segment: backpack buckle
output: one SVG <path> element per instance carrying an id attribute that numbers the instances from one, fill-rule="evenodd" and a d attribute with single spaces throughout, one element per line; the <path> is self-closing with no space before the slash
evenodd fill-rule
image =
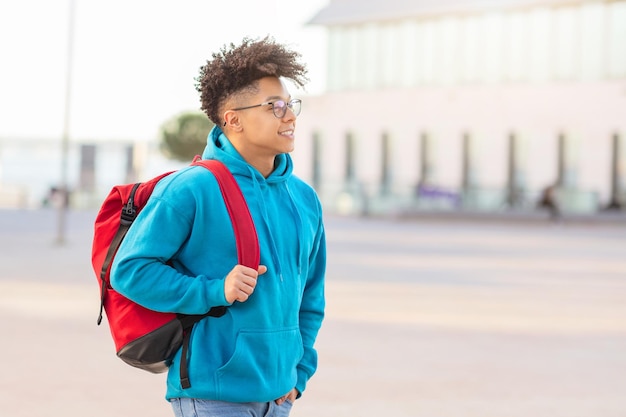
<path id="1" fill-rule="evenodd" d="M 125 226 L 129 226 L 133 222 L 136 217 L 137 213 L 137 209 L 133 203 L 133 199 L 130 199 L 126 205 L 122 208 L 120 224 Z"/>
<path id="2" fill-rule="evenodd" d="M 141 183 L 136 183 L 131 190 L 129 197 L 127 202 L 122 209 L 121 213 L 121 217 L 120 224 L 124 226 L 130 226 L 135 219 L 137 215 L 137 208 L 134 203 L 135 194 L 138 188 Z"/>

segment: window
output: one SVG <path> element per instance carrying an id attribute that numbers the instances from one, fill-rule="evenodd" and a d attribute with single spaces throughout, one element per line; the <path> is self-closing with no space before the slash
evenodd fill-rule
<path id="1" fill-rule="evenodd" d="M 554 28 L 552 63 L 553 67 L 553 75 L 556 80 L 567 80 L 572 79 L 577 76 L 577 51 L 578 39 L 577 32 L 579 13 L 580 8 L 567 7 L 555 9 L 553 14 Z"/>
<path id="2" fill-rule="evenodd" d="M 603 4 L 586 4 L 581 7 L 581 25 L 580 29 L 581 37 L 579 45 L 577 45 L 581 58 L 581 78 L 585 80 L 594 80 L 602 78 L 606 75 L 604 58 L 605 50 L 604 35 L 605 37 L 604 13 L 605 9 Z"/>
<path id="3" fill-rule="evenodd" d="M 528 20 L 528 15 L 525 11 L 508 14 L 504 19 L 504 25 L 506 29 L 504 33 L 503 46 L 503 79 L 506 81 L 522 81 L 528 79 L 529 70 L 528 69 L 528 44 L 527 40 L 529 35 L 527 30 Z"/>
<path id="4" fill-rule="evenodd" d="M 435 21 L 424 21 L 419 25 L 418 38 L 418 49 L 419 53 L 418 58 L 418 62 L 420 63 L 418 72 L 420 84 L 431 84 L 435 81 L 437 45 L 436 39 L 438 35 Z"/>
<path id="5" fill-rule="evenodd" d="M 329 30 L 328 61 L 328 74 L 327 76 L 328 90 L 333 91 L 344 89 L 342 77 L 344 71 L 342 59 L 342 46 L 343 28 L 339 27 L 334 27 Z"/>
<path id="6" fill-rule="evenodd" d="M 460 80 L 463 82 L 475 82 L 479 80 L 479 64 L 480 60 L 479 53 L 479 19 L 475 16 L 470 16 L 463 19 L 460 23 L 461 27 L 460 56 Z"/>
<path id="7" fill-rule="evenodd" d="M 378 31 L 378 25 L 371 23 L 363 26 L 360 32 L 360 41 L 362 44 L 362 48 L 360 53 L 361 57 L 360 62 L 361 82 L 360 86 L 364 88 L 376 88 L 379 84 L 380 70 L 379 72 L 380 51 Z"/>
<path id="8" fill-rule="evenodd" d="M 491 13 L 485 15 L 481 20 L 481 55 L 483 80 L 489 82 L 499 82 L 502 78 L 503 48 L 503 32 L 504 32 L 502 15 L 497 13 Z"/>
<path id="9" fill-rule="evenodd" d="M 439 74 L 438 82 L 445 84 L 452 84 L 458 81 L 459 65 L 458 59 L 459 55 L 459 19 L 452 17 L 442 19 L 439 23 L 440 31 L 438 36 L 441 38 L 437 73 Z"/>
<path id="10" fill-rule="evenodd" d="M 400 29 L 400 37 L 402 40 L 402 48 L 399 49 L 400 55 L 398 58 L 401 62 L 400 69 L 400 86 L 407 87 L 417 85 L 417 46 L 417 21 L 407 20 L 402 23 Z"/>
<path id="11" fill-rule="evenodd" d="M 401 66 L 400 61 L 402 54 L 402 46 L 400 43 L 399 31 L 396 23 L 390 23 L 379 26 L 379 31 L 381 44 L 381 48 L 379 52 L 378 62 L 380 67 L 380 81 L 382 86 L 387 87 L 393 86 L 398 84 Z"/>
<path id="12" fill-rule="evenodd" d="M 353 26 L 346 28 L 345 48 L 342 52 L 343 56 L 344 68 L 345 73 L 344 84 L 345 88 L 352 89 L 360 87 L 358 83 L 362 69 L 358 67 L 360 53 L 359 34 L 358 27 Z"/>
<path id="13" fill-rule="evenodd" d="M 530 25 L 529 66 L 529 79 L 532 81 L 546 81 L 549 77 L 549 65 L 551 61 L 550 50 L 551 28 L 551 13 L 549 9 L 542 8 L 530 11 L 529 27 Z"/>
<path id="14" fill-rule="evenodd" d="M 608 5 L 607 16 L 608 23 L 607 28 L 607 45 L 608 53 L 607 72 L 609 77 L 616 78 L 626 78 L 626 2 L 613 2 Z"/>

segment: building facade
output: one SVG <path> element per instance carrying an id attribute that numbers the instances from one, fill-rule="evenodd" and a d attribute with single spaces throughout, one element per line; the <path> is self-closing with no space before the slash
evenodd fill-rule
<path id="1" fill-rule="evenodd" d="M 23 208 L 27 209 L 59 206 L 62 198 L 60 191 L 62 184 L 61 172 L 64 159 L 67 171 L 68 190 L 70 194 L 70 204 L 74 209 L 98 208 L 113 186 L 117 184 L 146 180 L 164 172 L 181 168 L 187 164 L 167 159 L 160 150 L 157 141 L 142 141 L 122 140 L 105 142 L 94 140 L 74 140 L 69 144 L 67 154 L 64 158 L 60 142 L 45 138 L 25 138 L 0 138 L 0 208 Z"/>
<path id="2" fill-rule="evenodd" d="M 384 211 L 422 208 L 490 210 L 535 208 L 543 191 L 554 188 L 564 211 L 591 212 L 610 206 L 622 207 L 626 178 L 626 1 L 501 0 L 497 1 L 453 0 L 425 1 L 393 0 L 379 1 L 333 0 L 310 21 L 327 28 L 328 54 L 327 92 L 305 98 L 306 117 L 299 118 L 296 157 L 299 174 L 314 184 L 328 207 L 346 211 Z"/>

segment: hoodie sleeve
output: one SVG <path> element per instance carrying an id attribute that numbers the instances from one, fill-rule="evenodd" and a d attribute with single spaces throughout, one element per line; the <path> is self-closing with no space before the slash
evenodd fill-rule
<path id="1" fill-rule="evenodd" d="M 308 381 L 316 371 L 317 365 L 317 352 L 313 347 L 324 317 L 325 300 L 324 291 L 325 272 L 326 262 L 326 251 L 325 234 L 321 213 L 316 235 L 316 242 L 310 257 L 307 281 L 304 291 L 299 315 L 300 327 L 304 350 L 304 354 L 297 368 L 298 378 L 296 387 L 300 396 L 304 391 Z"/>
<path id="2" fill-rule="evenodd" d="M 128 232 L 115 257 L 111 273 L 111 284 L 114 289 L 126 297 L 151 310 L 189 314 L 203 314 L 213 306 L 228 305 L 224 293 L 224 283 L 222 277 L 209 277 L 205 275 L 190 276 L 180 272 L 168 264 L 169 260 L 173 259 L 190 234 L 193 223 L 193 205 L 184 206 L 180 204 L 174 205 L 160 196 L 153 194 Z M 180 201 L 184 201 L 185 195 L 175 195 Z"/>

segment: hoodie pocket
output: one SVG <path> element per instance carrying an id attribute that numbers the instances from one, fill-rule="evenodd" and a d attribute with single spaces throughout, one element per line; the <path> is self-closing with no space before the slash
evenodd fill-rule
<path id="1" fill-rule="evenodd" d="M 238 401 L 238 397 L 242 395 L 248 395 L 252 392 L 260 398 L 268 396 L 271 400 L 278 391 L 278 396 L 294 387 L 297 381 L 297 365 L 301 359 L 304 352 L 300 333 L 297 327 L 268 330 L 241 330 L 237 337 L 235 351 L 226 364 L 216 371 L 216 383 L 222 400 L 229 401 Z"/>

